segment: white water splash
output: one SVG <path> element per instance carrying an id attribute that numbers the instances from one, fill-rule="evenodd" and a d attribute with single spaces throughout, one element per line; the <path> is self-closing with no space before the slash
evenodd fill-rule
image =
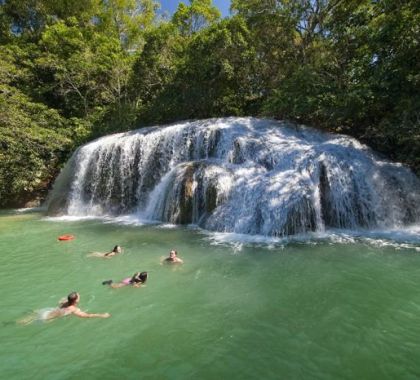
<path id="1" fill-rule="evenodd" d="M 373 231 L 361 230 L 329 230 L 321 232 L 314 232 L 284 237 L 274 237 L 259 235 L 249 235 L 233 233 L 226 233 L 206 231 L 201 231 L 205 237 L 204 239 L 212 245 L 219 246 L 225 246 L 235 251 L 238 246 L 242 247 L 246 246 L 270 248 L 283 248 L 291 244 L 309 244 L 313 245 L 324 244 L 365 244 L 368 246 L 379 248 L 392 248 L 398 250 L 411 250 L 416 252 L 420 252 L 420 225 L 410 227 L 405 229 L 391 230 L 377 230 Z"/>
<path id="2" fill-rule="evenodd" d="M 321 234 L 326 230 L 398 230 L 409 224 L 420 223 L 420 181 L 405 167 L 379 158 L 369 149 L 352 138 L 324 133 L 308 128 L 271 120 L 248 118 L 227 118 L 181 123 L 164 127 L 149 128 L 105 137 L 81 147 L 77 150 L 58 179 L 48 202 L 49 214 L 70 217 L 96 217 L 119 218 L 122 223 L 143 223 L 158 221 L 171 224 L 195 224 L 207 230 L 229 233 L 282 237 L 313 232 Z"/>

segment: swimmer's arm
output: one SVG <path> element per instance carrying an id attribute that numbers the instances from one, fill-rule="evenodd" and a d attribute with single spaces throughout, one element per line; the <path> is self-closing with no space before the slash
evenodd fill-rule
<path id="1" fill-rule="evenodd" d="M 96 318 L 94 317 L 101 318 L 106 318 L 110 317 L 110 314 L 108 313 L 88 313 L 84 312 L 79 309 L 77 309 L 72 313 L 75 315 L 82 318 Z"/>
<path id="2" fill-rule="evenodd" d="M 92 252 L 87 255 L 89 257 L 104 257 L 106 254 L 99 252 Z"/>
<path id="3" fill-rule="evenodd" d="M 132 286 L 137 288 L 141 286 L 141 284 L 139 283 L 135 284 L 132 285 Z"/>

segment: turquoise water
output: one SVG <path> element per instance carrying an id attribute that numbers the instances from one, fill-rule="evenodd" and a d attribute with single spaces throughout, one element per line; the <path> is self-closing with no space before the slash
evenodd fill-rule
<path id="1" fill-rule="evenodd" d="M 195 229 L 115 224 L 97 220 L 73 221 L 44 220 L 40 214 L 8 212 L 0 215 L 1 316 L 0 375 L 2 379 L 332 379 L 416 379 L 420 377 L 420 246 L 418 242 L 403 244 L 376 239 L 331 239 L 289 242 L 227 243 L 219 236 L 206 234 Z M 80 308 L 89 312 L 110 312 L 110 319 L 82 319 L 71 316 L 48 322 L 37 321 L 26 326 L 15 322 L 36 310 L 56 306 L 59 300 L 75 289 L 81 294 Z M 144 269 L 150 272 L 147 287 L 114 289 L 100 285 L 104 279 L 119 280 Z M 109 260 L 87 257 L 90 251 L 107 251 L 117 244 L 124 246 L 124 253 Z M 160 259 L 175 247 L 186 263 L 181 266 L 160 265 Z M 60 243 L 55 239 L 65 233 L 76 235 L 75 241 Z"/>

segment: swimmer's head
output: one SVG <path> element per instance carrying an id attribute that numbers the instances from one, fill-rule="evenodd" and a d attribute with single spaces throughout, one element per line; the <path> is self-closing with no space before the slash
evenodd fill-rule
<path id="1" fill-rule="evenodd" d="M 171 250 L 169 256 L 171 258 L 175 258 L 177 255 L 177 251 L 175 250 Z"/>
<path id="2" fill-rule="evenodd" d="M 131 280 L 132 283 L 145 283 L 147 279 L 148 275 L 148 273 L 146 272 L 136 272 L 133 276 Z"/>
<path id="3" fill-rule="evenodd" d="M 78 303 L 80 299 L 80 294 L 76 292 L 71 292 L 67 297 L 67 302 L 64 304 L 62 305 L 66 307 L 74 305 Z"/>
<path id="4" fill-rule="evenodd" d="M 80 300 L 80 294 L 77 292 L 71 292 L 67 297 L 67 301 L 60 303 L 60 308 L 66 308 L 70 306 L 76 305 Z"/>
<path id="5" fill-rule="evenodd" d="M 142 283 L 145 283 L 148 277 L 148 273 L 146 272 L 141 272 L 139 276 L 140 279 Z"/>
<path id="6" fill-rule="evenodd" d="M 122 251 L 122 250 L 121 246 L 117 245 L 113 248 L 112 252 L 117 253 L 121 253 Z"/>
<path id="7" fill-rule="evenodd" d="M 130 281 L 132 283 L 136 283 L 140 282 L 140 272 L 136 272 L 132 277 Z"/>

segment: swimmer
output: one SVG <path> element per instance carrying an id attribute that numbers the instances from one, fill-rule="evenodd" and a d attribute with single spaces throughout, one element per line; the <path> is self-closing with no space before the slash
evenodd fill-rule
<path id="1" fill-rule="evenodd" d="M 37 316 L 31 316 L 23 319 L 18 322 L 24 324 L 28 324 L 36 320 L 41 320 L 48 321 L 52 319 L 69 315 L 74 315 L 78 317 L 85 318 L 106 318 L 110 317 L 110 313 L 87 313 L 80 310 L 77 306 L 80 300 L 80 294 L 76 292 L 71 292 L 68 296 L 64 301 L 60 303 L 59 307 L 54 309 L 45 309 L 40 311 Z"/>
<path id="2" fill-rule="evenodd" d="M 164 261 L 165 263 L 169 263 L 178 264 L 176 263 L 182 264 L 183 262 L 184 261 L 177 256 L 177 251 L 175 250 L 171 250 L 169 256 L 170 257 L 165 258 Z"/>
<path id="3" fill-rule="evenodd" d="M 113 288 L 120 288 L 126 286 L 131 285 L 134 287 L 140 287 L 140 286 L 145 284 L 147 280 L 148 276 L 148 272 L 137 272 L 131 277 L 125 278 L 125 279 L 117 283 L 113 283 L 113 280 L 107 280 L 102 282 L 103 285 L 108 285 Z"/>
<path id="4" fill-rule="evenodd" d="M 122 253 L 122 247 L 118 245 L 116 245 L 113 249 L 112 251 L 106 253 L 94 252 L 88 255 L 90 257 L 95 257 L 110 258 L 118 254 Z"/>

